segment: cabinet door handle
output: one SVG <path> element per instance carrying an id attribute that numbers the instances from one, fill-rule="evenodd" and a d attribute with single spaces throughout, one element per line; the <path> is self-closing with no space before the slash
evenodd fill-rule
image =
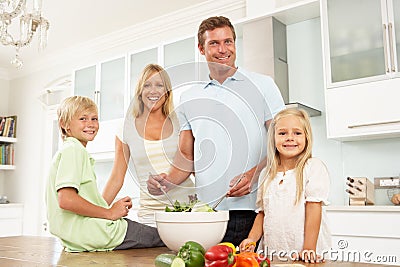
<path id="1" fill-rule="evenodd" d="M 385 65 L 386 73 L 389 73 L 390 71 L 388 64 L 388 59 L 387 42 L 387 35 L 386 37 L 387 32 L 387 28 L 386 24 L 383 24 L 383 38 L 384 44 L 383 42 L 384 50 L 384 55 Z"/>
<path id="2" fill-rule="evenodd" d="M 394 56 L 393 41 L 393 37 L 392 33 L 393 31 L 393 27 L 392 23 L 389 23 L 388 26 L 389 39 L 390 51 L 391 68 L 392 72 L 394 72 L 396 71 L 394 61 Z"/>
<path id="3" fill-rule="evenodd" d="M 392 121 L 380 122 L 370 123 L 354 125 L 349 125 L 348 127 L 349 129 L 365 127 L 374 126 L 385 125 L 389 124 L 393 124 L 400 123 L 400 120 L 394 120 L 396 121 Z"/>

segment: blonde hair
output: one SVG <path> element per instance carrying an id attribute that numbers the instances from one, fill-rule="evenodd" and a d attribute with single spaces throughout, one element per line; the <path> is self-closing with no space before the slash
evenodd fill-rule
<path id="1" fill-rule="evenodd" d="M 64 99 L 59 106 L 57 111 L 58 119 L 58 124 L 60 131 L 63 141 L 67 136 L 68 138 L 66 129 L 69 125 L 74 116 L 78 113 L 81 113 L 88 110 L 98 113 L 97 106 L 94 101 L 87 97 L 81 96 L 74 96 Z"/>
<path id="2" fill-rule="evenodd" d="M 298 204 L 301 198 L 303 191 L 303 171 L 306 163 L 308 159 L 312 157 L 312 142 L 313 142 L 311 125 L 310 120 L 308 114 L 304 110 L 300 109 L 289 108 L 281 111 L 275 116 L 269 127 L 268 133 L 267 150 L 267 170 L 265 178 L 268 186 L 275 177 L 277 173 L 278 166 L 280 165 L 280 157 L 279 152 L 276 147 L 275 138 L 276 129 L 275 128 L 277 122 L 281 119 L 288 116 L 296 116 L 300 121 L 303 127 L 304 132 L 305 136 L 305 147 L 303 151 L 298 156 L 295 168 L 296 178 L 296 200 L 295 204 Z"/>
<path id="3" fill-rule="evenodd" d="M 154 75 L 158 73 L 161 77 L 164 84 L 166 100 L 165 101 L 162 108 L 163 114 L 167 116 L 171 114 L 173 110 L 173 100 L 172 87 L 170 79 L 168 73 L 160 66 L 156 64 L 148 64 L 143 70 L 137 83 L 133 100 L 133 107 L 132 112 L 134 117 L 138 117 L 139 115 L 143 114 L 144 108 L 144 104 L 142 99 L 142 95 L 143 89 L 145 82 L 149 79 Z"/>

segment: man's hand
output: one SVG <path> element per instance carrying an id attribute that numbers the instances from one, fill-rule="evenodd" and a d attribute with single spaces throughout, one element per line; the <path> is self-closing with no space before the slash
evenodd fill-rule
<path id="1" fill-rule="evenodd" d="M 230 185 L 231 189 L 228 192 L 228 196 L 231 197 L 240 197 L 249 194 L 251 191 L 252 186 L 253 182 L 253 178 L 255 173 L 255 168 L 253 168 L 248 171 L 235 177 L 231 180 Z M 235 185 L 238 179 L 242 179 L 239 183 Z M 257 181 L 257 180 L 258 179 L 254 180 Z"/>
<path id="2" fill-rule="evenodd" d="M 116 220 L 122 217 L 123 217 L 127 216 L 130 208 L 132 208 L 132 202 L 130 197 L 128 196 L 125 197 L 113 203 L 109 210 L 110 212 L 110 220 Z"/>

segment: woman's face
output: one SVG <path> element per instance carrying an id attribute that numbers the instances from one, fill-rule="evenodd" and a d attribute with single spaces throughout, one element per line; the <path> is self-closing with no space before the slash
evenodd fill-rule
<path id="1" fill-rule="evenodd" d="M 141 97 L 144 105 L 144 109 L 150 111 L 148 112 L 153 112 L 162 108 L 166 100 L 166 89 L 163 81 L 160 74 L 156 72 L 145 81 L 143 85 Z"/>

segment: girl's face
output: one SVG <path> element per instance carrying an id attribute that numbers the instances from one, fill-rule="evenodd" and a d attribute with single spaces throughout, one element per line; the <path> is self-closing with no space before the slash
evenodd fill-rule
<path id="1" fill-rule="evenodd" d="M 70 122 L 65 128 L 68 137 L 73 137 L 79 140 L 82 144 L 82 145 L 86 147 L 88 141 L 93 141 L 98 131 L 99 127 L 98 116 L 97 112 L 89 110 L 86 110 L 82 112 L 75 115 Z"/>
<path id="2" fill-rule="evenodd" d="M 161 75 L 157 72 L 144 82 L 141 96 L 144 105 L 144 109 L 146 109 L 149 111 L 155 111 L 161 108 L 161 110 L 166 100 L 166 91 L 163 80 L 162 81 Z"/>
<path id="3" fill-rule="evenodd" d="M 303 125 L 298 117 L 291 115 L 282 118 L 277 121 L 275 127 L 275 141 L 276 147 L 280 155 L 281 160 L 291 159 L 295 159 L 302 153 L 305 148 L 306 142 L 306 138 Z"/>

